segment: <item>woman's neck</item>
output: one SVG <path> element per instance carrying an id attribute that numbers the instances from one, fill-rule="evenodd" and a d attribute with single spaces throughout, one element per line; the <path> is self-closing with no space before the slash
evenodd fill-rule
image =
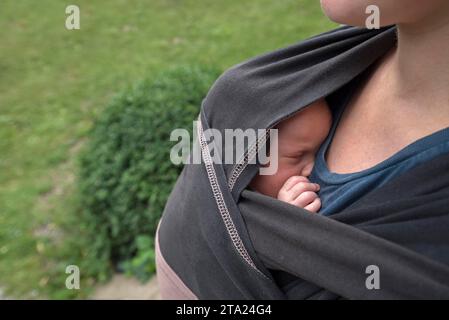
<path id="1" fill-rule="evenodd" d="M 449 15 L 446 13 L 440 17 L 435 17 L 427 22 L 424 21 L 418 24 L 398 24 L 398 42 L 397 49 L 391 56 L 388 80 L 393 87 L 396 95 L 407 100 L 422 101 L 429 98 L 433 99 L 429 101 L 445 101 L 445 108 L 449 107 Z"/>

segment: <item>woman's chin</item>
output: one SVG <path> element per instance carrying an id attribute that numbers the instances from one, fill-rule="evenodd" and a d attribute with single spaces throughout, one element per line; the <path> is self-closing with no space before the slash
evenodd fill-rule
<path id="1" fill-rule="evenodd" d="M 369 4 L 364 3 L 367 1 L 349 0 L 320 0 L 322 9 L 325 15 L 331 20 L 337 23 L 346 25 L 357 26 L 361 27 L 365 26 L 366 14 L 365 15 L 366 8 Z"/>

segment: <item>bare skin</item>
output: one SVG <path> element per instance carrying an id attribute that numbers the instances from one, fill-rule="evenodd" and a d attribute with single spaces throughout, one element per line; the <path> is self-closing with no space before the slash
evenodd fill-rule
<path id="1" fill-rule="evenodd" d="M 330 110 L 324 99 L 314 103 L 288 119 L 283 121 L 277 126 L 278 132 L 278 171 L 273 175 L 259 175 L 254 178 L 250 186 L 254 189 L 259 192 L 313 212 L 318 212 L 321 206 L 321 202 L 316 192 L 319 190 L 319 185 L 309 181 L 307 177 L 310 175 L 313 168 L 316 154 L 320 146 L 328 134 L 332 122 Z"/>
<path id="2" fill-rule="evenodd" d="M 385 160 L 405 147 L 417 140 L 449 126 L 449 39 L 449 1 L 445 0 L 321 0 L 324 11 L 334 21 L 345 24 L 364 26 L 365 8 L 372 4 L 379 6 L 381 13 L 381 25 L 397 24 L 398 44 L 378 62 L 372 73 L 354 96 L 345 110 L 336 131 L 326 157 L 327 164 L 330 171 L 338 173 L 354 173 L 370 168 Z M 256 177 L 252 184 L 262 192 L 271 196 L 281 186 L 277 195 L 279 199 L 315 212 L 319 211 L 320 203 L 316 193 L 319 187 L 307 179 L 309 173 L 291 174 L 299 168 L 285 166 L 280 168 L 280 173 L 271 177 Z M 312 168 L 313 164 L 310 159 L 306 168 Z M 267 179 L 268 185 L 257 179 Z M 270 190 L 263 185 L 276 187 Z M 283 141 L 280 133 L 279 144 Z"/>
<path id="3" fill-rule="evenodd" d="M 389 14 L 388 3 L 397 6 L 398 1 L 390 2 L 378 1 L 384 5 L 385 16 L 395 19 L 384 24 L 397 23 L 398 31 L 398 45 L 380 61 L 369 78 L 352 100 L 344 112 L 328 152 L 326 160 L 330 171 L 338 173 L 353 173 L 369 168 L 381 162 L 411 143 L 419 139 L 449 126 L 449 2 L 437 0 L 425 1 L 410 1 L 398 0 L 409 9 L 402 13 L 396 10 L 395 15 Z M 321 0 L 330 11 L 344 0 Z M 345 12 L 339 12 L 339 21 L 345 21 Z M 362 0 L 356 0 L 350 4 L 365 2 Z"/>

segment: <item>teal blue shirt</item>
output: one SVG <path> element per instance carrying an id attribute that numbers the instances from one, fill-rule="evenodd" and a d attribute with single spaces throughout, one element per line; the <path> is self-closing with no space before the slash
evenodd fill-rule
<path id="1" fill-rule="evenodd" d="M 334 119 L 332 127 L 327 138 L 320 148 L 316 156 L 315 165 L 310 176 L 310 180 L 320 185 L 319 197 L 322 203 L 320 214 L 329 215 L 337 213 L 344 209 L 371 191 L 382 186 L 391 180 L 414 167 L 445 153 L 449 153 L 449 128 L 446 128 L 418 140 L 407 146 L 392 156 L 378 164 L 368 169 L 359 172 L 347 174 L 339 174 L 330 172 L 327 166 L 325 156 L 334 135 L 340 119 L 349 98 L 338 106 L 333 105 L 334 115 Z"/>

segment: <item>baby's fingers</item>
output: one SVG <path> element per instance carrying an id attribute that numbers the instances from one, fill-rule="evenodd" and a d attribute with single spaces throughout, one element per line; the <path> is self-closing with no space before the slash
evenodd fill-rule
<path id="1" fill-rule="evenodd" d="M 302 193 L 298 196 L 292 201 L 290 202 L 294 205 L 304 208 L 309 205 L 316 199 L 318 198 L 318 196 L 315 192 L 311 191 L 307 191 Z"/>
<path id="2" fill-rule="evenodd" d="M 313 202 L 303 208 L 314 213 L 317 213 L 321 207 L 321 202 L 320 198 L 316 198 Z"/>
<path id="3" fill-rule="evenodd" d="M 287 190 L 288 194 L 289 201 L 292 201 L 303 194 L 309 192 L 317 192 L 319 189 L 319 185 L 314 183 L 306 182 L 300 182 L 295 185 L 288 191 Z M 307 205 L 308 203 L 304 204 Z"/>
<path id="4" fill-rule="evenodd" d="M 310 182 L 307 177 L 301 176 L 291 176 L 291 177 L 287 179 L 287 180 L 284 184 L 281 190 L 287 191 L 299 183 L 303 182 L 304 183 L 310 183 Z"/>

